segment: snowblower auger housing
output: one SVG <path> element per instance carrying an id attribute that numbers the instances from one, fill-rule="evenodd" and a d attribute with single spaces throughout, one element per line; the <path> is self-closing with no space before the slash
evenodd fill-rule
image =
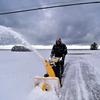
<path id="1" fill-rule="evenodd" d="M 60 84 L 59 83 L 59 79 L 56 77 L 35 77 L 34 80 L 34 88 L 38 86 L 39 87 L 40 87 L 42 91 L 46 92 L 55 91 L 57 95 L 59 94 Z"/>

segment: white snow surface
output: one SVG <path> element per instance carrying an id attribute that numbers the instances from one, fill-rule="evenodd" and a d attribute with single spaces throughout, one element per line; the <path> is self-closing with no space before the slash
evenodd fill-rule
<path id="1" fill-rule="evenodd" d="M 0 51 L 0 100 L 58 100 L 58 98 L 54 92 L 44 92 L 38 87 L 34 89 L 33 86 L 34 83 L 33 78 L 36 76 L 43 76 L 43 75 L 45 72 L 42 62 L 33 52 L 18 52 L 4 51 Z M 70 50 L 68 55 L 66 56 L 65 65 L 65 70 L 63 76 L 63 86 L 60 91 L 60 96 L 59 100 L 100 100 L 100 51 L 80 50 Z M 46 58 L 48 58 L 50 54 L 50 50 L 39 50 L 40 53 Z"/>
<path id="2" fill-rule="evenodd" d="M 58 96 L 56 95 L 54 91 L 48 91 L 50 92 L 44 91 L 42 91 L 40 87 L 36 87 L 36 88 L 32 90 L 28 97 L 28 100 L 59 100 Z"/>

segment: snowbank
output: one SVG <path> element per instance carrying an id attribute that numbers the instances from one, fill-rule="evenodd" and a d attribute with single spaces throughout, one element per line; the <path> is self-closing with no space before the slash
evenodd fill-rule
<path id="1" fill-rule="evenodd" d="M 52 91 L 46 92 L 48 91 L 42 91 L 40 87 L 37 87 L 33 90 L 32 90 L 28 97 L 28 100 L 59 100 L 56 94 L 54 94 L 56 93 Z"/>

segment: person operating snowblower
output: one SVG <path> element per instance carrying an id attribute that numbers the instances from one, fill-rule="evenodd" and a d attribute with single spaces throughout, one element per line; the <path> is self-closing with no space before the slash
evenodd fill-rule
<path id="1" fill-rule="evenodd" d="M 52 60 L 52 59 L 55 59 L 55 66 L 53 66 L 53 68 L 57 78 L 58 77 L 60 81 L 61 84 L 61 78 L 62 78 L 62 75 L 64 71 L 64 60 L 65 60 L 65 57 L 67 53 L 67 48 L 66 45 L 64 43 L 63 44 L 61 38 L 59 38 L 56 40 L 56 43 L 53 45 L 52 51 L 51 51 L 51 55 L 50 56 L 51 57 L 51 62 L 54 61 L 54 60 Z M 54 64 L 53 65 L 54 65 Z"/>
<path id="2" fill-rule="evenodd" d="M 62 44 L 61 38 L 58 38 L 56 41 L 56 42 L 53 47 L 51 52 L 51 56 L 50 54 L 51 58 L 49 60 L 43 59 L 42 58 L 44 66 L 44 67 L 46 71 L 46 75 L 45 73 L 43 77 L 34 77 L 34 89 L 37 87 L 39 87 L 41 90 L 46 92 L 55 91 L 55 92 L 59 97 L 60 87 L 62 87 L 62 82 L 61 80 L 64 69 L 64 60 L 67 53 L 67 48 L 65 44 L 63 42 Z"/>

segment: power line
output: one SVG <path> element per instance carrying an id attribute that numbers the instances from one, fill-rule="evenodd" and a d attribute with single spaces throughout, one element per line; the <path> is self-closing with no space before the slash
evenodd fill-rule
<path id="1" fill-rule="evenodd" d="M 84 2 L 78 3 L 64 4 L 56 5 L 43 7 L 34 8 L 21 10 L 18 10 L 6 12 L 1 12 L 0 15 L 5 15 L 18 13 L 27 12 L 39 10 L 48 9 L 56 8 L 65 7 L 73 6 L 84 5 L 95 4 L 99 4 L 100 2 L 100 1 L 95 1 L 93 2 Z"/>

